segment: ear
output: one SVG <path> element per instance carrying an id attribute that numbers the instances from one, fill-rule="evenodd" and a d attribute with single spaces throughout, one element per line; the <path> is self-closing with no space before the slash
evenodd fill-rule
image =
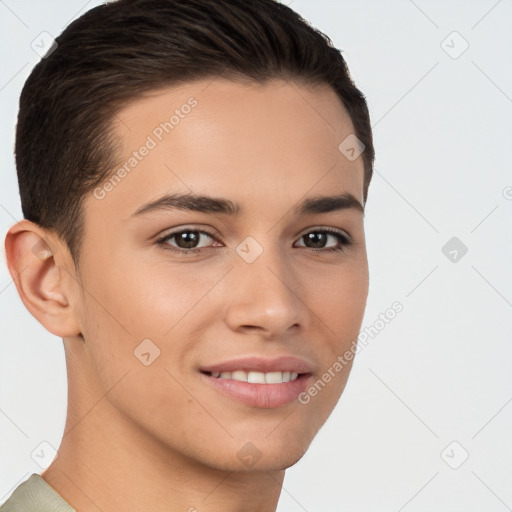
<path id="1" fill-rule="evenodd" d="M 51 333 L 61 337 L 78 336 L 80 332 L 80 326 L 77 311 L 78 286 L 76 278 L 74 280 L 74 265 L 70 265 L 71 258 L 66 256 L 63 244 L 54 236 L 33 222 L 24 219 L 10 228 L 5 239 L 6 258 L 9 271 L 22 301 L 31 314 Z M 59 252 L 59 258 L 55 257 Z"/>

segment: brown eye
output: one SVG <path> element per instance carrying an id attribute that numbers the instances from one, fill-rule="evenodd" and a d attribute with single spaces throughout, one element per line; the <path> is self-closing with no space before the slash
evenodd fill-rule
<path id="1" fill-rule="evenodd" d="M 323 232 L 314 232 L 306 234 L 302 237 L 306 246 L 314 248 L 324 248 L 328 238 L 327 234 Z"/>
<path id="2" fill-rule="evenodd" d="M 183 230 L 172 232 L 157 240 L 157 243 L 163 246 L 165 249 L 182 253 L 190 252 L 191 253 L 199 252 L 201 250 L 212 246 L 212 243 L 208 244 L 208 239 L 215 241 L 215 239 L 212 234 L 202 230 L 182 229 Z"/>
<path id="3" fill-rule="evenodd" d="M 175 240 L 178 247 L 183 248 L 195 248 L 198 243 L 200 239 L 200 231 L 184 231 L 172 236 Z"/>
<path id="4" fill-rule="evenodd" d="M 318 229 L 320 230 L 311 231 L 300 238 L 304 242 L 304 246 L 312 249 L 330 251 L 342 250 L 346 247 L 352 244 L 352 242 L 348 236 L 343 233 L 333 229 Z M 334 239 L 336 243 L 328 247 L 329 239 Z"/>

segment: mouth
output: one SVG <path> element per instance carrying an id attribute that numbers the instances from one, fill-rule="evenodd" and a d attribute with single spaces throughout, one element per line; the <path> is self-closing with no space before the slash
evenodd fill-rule
<path id="1" fill-rule="evenodd" d="M 205 382 L 223 395 L 251 407 L 264 409 L 277 408 L 296 402 L 299 395 L 305 391 L 310 383 L 313 374 L 284 371 L 261 372 L 255 371 L 236 370 L 229 372 L 221 372 L 199 371 Z"/>
<path id="2" fill-rule="evenodd" d="M 309 375 L 301 373 L 286 371 L 278 371 L 266 372 L 254 371 L 237 370 L 233 371 L 214 372 L 204 371 L 201 372 L 216 379 L 231 379 L 240 382 L 247 382 L 253 384 L 280 384 L 294 381 L 303 375 Z"/>

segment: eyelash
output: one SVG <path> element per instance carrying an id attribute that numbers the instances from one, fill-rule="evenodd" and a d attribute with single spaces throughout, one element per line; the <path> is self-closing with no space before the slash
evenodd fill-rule
<path id="1" fill-rule="evenodd" d="M 219 242 L 214 235 L 208 231 L 195 229 L 189 228 L 191 229 L 183 229 L 167 234 L 161 238 L 157 239 L 156 243 L 161 246 L 164 250 L 168 250 L 174 253 L 185 255 L 190 254 L 196 254 L 207 248 L 198 248 L 184 249 L 173 247 L 166 243 L 167 241 L 180 234 L 192 232 L 206 235 L 215 241 Z M 318 249 L 310 248 L 313 252 L 333 252 L 344 251 L 354 243 L 348 236 L 341 232 L 331 228 L 324 228 L 320 229 L 315 229 L 303 234 L 300 238 L 301 239 L 309 233 L 325 233 L 333 236 L 338 239 L 340 245 L 331 248 L 323 249 L 322 248 Z M 309 248 L 304 246 L 305 249 Z"/>

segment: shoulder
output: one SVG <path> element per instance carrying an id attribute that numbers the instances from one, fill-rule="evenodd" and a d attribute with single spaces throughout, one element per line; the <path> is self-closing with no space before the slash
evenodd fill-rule
<path id="1" fill-rule="evenodd" d="M 26 480 L 16 487 L 16 488 L 4 504 L 0 506 L 0 512 L 77 512 L 39 475 L 34 473 Z"/>

